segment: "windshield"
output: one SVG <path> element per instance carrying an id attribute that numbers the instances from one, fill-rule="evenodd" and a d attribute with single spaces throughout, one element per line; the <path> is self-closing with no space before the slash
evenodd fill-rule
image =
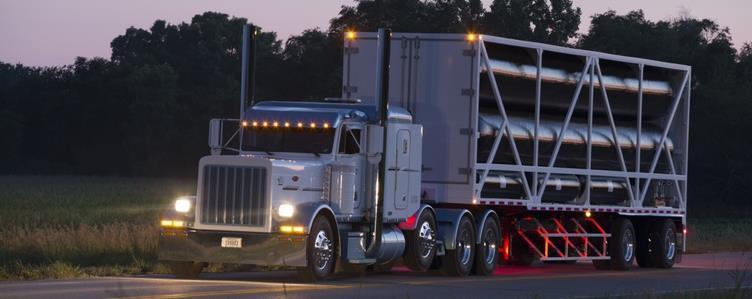
<path id="1" fill-rule="evenodd" d="M 243 130 L 243 151 L 280 152 L 294 152 L 305 153 L 326 154 L 331 153 L 334 141 L 335 129 L 331 128 L 280 128 L 250 127 Z"/>

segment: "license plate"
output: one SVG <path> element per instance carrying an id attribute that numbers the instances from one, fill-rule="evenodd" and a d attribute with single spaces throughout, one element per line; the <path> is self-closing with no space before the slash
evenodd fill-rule
<path id="1" fill-rule="evenodd" d="M 221 247 L 230 248 L 241 248 L 242 246 L 242 238 L 222 237 L 221 240 Z"/>

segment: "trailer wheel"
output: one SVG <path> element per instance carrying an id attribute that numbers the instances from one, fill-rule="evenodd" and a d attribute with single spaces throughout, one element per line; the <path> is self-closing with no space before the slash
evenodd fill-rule
<path id="1" fill-rule="evenodd" d="M 458 226 L 457 235 L 455 238 L 455 250 L 446 250 L 446 254 L 442 259 L 442 267 L 441 272 L 446 275 L 455 276 L 467 276 L 471 271 L 474 263 L 475 247 L 475 226 L 472 220 L 467 217 L 462 217 Z"/>
<path id="2" fill-rule="evenodd" d="M 485 221 L 482 227 L 484 229 L 480 232 L 481 236 L 481 243 L 477 244 L 476 251 L 475 265 L 473 269 L 474 274 L 481 275 L 488 275 L 492 274 L 498 262 L 499 258 L 498 250 L 500 242 L 500 230 L 497 221 L 492 217 L 488 217 Z"/>
<path id="3" fill-rule="evenodd" d="M 676 247 L 677 241 L 675 224 L 672 221 L 667 219 L 665 221 L 654 223 L 651 229 L 652 235 L 654 236 L 653 249 L 651 253 L 653 266 L 657 268 L 663 268 L 667 269 L 673 267 L 675 261 L 677 249 Z"/>
<path id="4" fill-rule="evenodd" d="M 178 278 L 196 278 L 202 271 L 206 264 L 201 262 L 179 261 L 169 261 L 168 264 L 171 271 Z"/>
<path id="5" fill-rule="evenodd" d="M 630 220 L 625 218 L 616 218 L 611 226 L 611 237 L 609 238 L 608 249 L 610 257 L 610 261 L 611 269 L 625 271 L 631 268 L 635 258 L 635 250 L 636 236 L 634 228 Z"/>
<path id="6" fill-rule="evenodd" d="M 646 220 L 641 220 L 643 221 L 638 222 L 636 226 L 637 239 L 636 258 L 637 264 L 642 268 L 649 268 L 654 267 L 652 253 L 654 250 L 652 241 L 654 240 L 651 223 Z"/>
<path id="7" fill-rule="evenodd" d="M 413 271 L 425 272 L 431 265 L 434 259 L 436 252 L 436 239 L 437 225 L 435 217 L 431 211 L 425 209 L 418 218 L 415 230 L 405 232 L 406 248 L 403 259 L 406 266 Z"/>
<path id="8" fill-rule="evenodd" d="M 317 216 L 312 225 L 307 239 L 306 248 L 307 266 L 298 268 L 298 274 L 301 279 L 307 281 L 314 281 L 326 279 L 333 274 L 335 257 L 335 241 L 331 223 L 325 217 Z"/>

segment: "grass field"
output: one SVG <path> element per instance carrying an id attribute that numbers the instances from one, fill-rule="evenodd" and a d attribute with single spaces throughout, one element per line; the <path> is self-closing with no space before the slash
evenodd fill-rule
<path id="1" fill-rule="evenodd" d="M 166 272 L 165 267 L 156 262 L 159 212 L 170 204 L 176 196 L 195 193 L 195 180 L 81 177 L 83 176 L 0 176 L 0 279 L 33 279 Z M 752 249 L 752 239 L 748 236 L 752 228 L 752 220 L 689 219 L 689 252 L 702 252 Z"/>

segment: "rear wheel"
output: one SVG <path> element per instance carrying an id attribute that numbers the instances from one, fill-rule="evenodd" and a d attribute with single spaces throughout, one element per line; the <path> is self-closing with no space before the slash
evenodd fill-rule
<path id="1" fill-rule="evenodd" d="M 461 218 L 455 239 L 455 250 L 447 250 L 446 254 L 442 259 L 442 267 L 441 272 L 446 275 L 455 276 L 465 276 L 469 274 L 473 267 L 475 251 L 475 226 L 472 220 L 467 217 L 463 217 Z"/>
<path id="2" fill-rule="evenodd" d="M 205 263 L 184 261 L 172 261 L 168 263 L 168 264 L 172 272 L 176 277 L 181 278 L 196 278 L 202 271 L 205 266 Z"/>
<path id="3" fill-rule="evenodd" d="M 436 238 L 437 226 L 435 218 L 432 212 L 425 208 L 416 221 L 417 225 L 415 230 L 405 232 L 406 246 L 405 253 L 403 259 L 406 266 L 414 271 L 424 272 L 430 267 L 434 259 L 436 252 Z"/>
<path id="4" fill-rule="evenodd" d="M 654 237 L 652 246 L 653 250 L 651 252 L 653 267 L 660 268 L 669 268 L 673 267 L 675 261 L 677 250 L 677 242 L 676 229 L 674 223 L 670 220 L 666 220 L 660 222 L 654 223 L 651 229 L 651 232 Z"/>
<path id="5" fill-rule="evenodd" d="M 636 236 L 634 228 L 630 220 L 625 218 L 616 218 L 611 226 L 611 236 L 609 239 L 608 248 L 610 257 L 610 265 L 612 270 L 629 270 L 634 262 L 635 256 L 635 250 Z"/>
<path id="6" fill-rule="evenodd" d="M 334 235 L 331 223 L 325 217 L 317 216 L 312 224 L 307 241 L 306 246 L 307 266 L 298 268 L 298 274 L 300 278 L 306 281 L 314 281 L 326 279 L 332 275 L 334 269 L 335 247 Z"/>
<path id="7" fill-rule="evenodd" d="M 500 237 L 500 230 L 497 221 L 492 217 L 488 217 L 483 224 L 480 237 L 481 241 L 476 248 L 476 252 L 475 265 L 473 269 L 473 273 L 480 275 L 488 275 L 492 274 L 499 259 L 498 249 Z"/>

